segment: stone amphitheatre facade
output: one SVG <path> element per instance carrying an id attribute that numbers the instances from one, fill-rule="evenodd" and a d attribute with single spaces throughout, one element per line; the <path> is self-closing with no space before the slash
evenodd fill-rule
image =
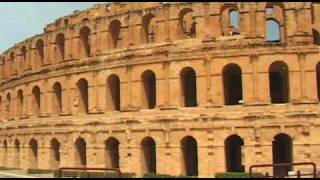
<path id="1" fill-rule="evenodd" d="M 124 172 L 134 172 L 139 176 L 149 172 L 174 175 L 196 175 L 202 177 L 212 177 L 216 172 L 237 171 L 247 171 L 251 165 L 290 162 L 320 162 L 320 111 L 319 107 L 320 89 L 320 57 L 319 52 L 320 4 L 307 2 L 265 3 L 248 2 L 244 3 L 204 2 L 200 3 L 175 3 L 141 2 L 137 3 L 126 3 L 98 4 L 91 8 L 62 17 L 45 27 L 43 33 L 16 44 L 0 55 L 0 116 L 1 120 L 0 135 L 0 166 L 9 167 L 51 169 L 61 167 L 108 167 L 119 168 Z"/>

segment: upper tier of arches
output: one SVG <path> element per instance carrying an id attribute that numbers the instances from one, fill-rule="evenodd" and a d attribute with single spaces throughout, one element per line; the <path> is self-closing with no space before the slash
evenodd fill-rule
<path id="1" fill-rule="evenodd" d="M 303 35 L 310 38 L 308 39 L 317 44 L 319 27 L 317 23 L 318 3 L 283 3 L 279 2 L 275 3 L 256 3 L 252 2 L 244 3 L 221 3 L 217 2 L 205 3 L 154 3 L 144 9 L 135 7 L 144 5 L 141 1 L 141 4 L 133 3 L 109 5 L 110 4 L 102 5 L 75 14 L 65 19 L 64 26 L 61 26 L 61 22 L 49 25 L 45 29 L 45 33 L 33 37 L 12 47 L 0 56 L 0 79 L 7 79 L 16 76 L 22 75 L 26 72 L 34 71 L 38 71 L 45 66 L 71 60 L 93 57 L 111 50 L 121 48 L 125 48 L 138 45 L 158 43 L 186 39 L 214 39 L 223 36 L 230 36 L 241 35 L 242 38 L 254 38 L 263 39 L 265 43 L 283 42 L 288 41 L 296 35 Z M 114 12 L 114 9 L 119 8 L 124 6 L 121 11 Z M 292 11 L 292 7 L 299 7 L 294 12 Z"/>

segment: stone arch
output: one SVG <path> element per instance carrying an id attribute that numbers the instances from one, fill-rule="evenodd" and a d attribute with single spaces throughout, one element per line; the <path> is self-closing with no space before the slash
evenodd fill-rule
<path id="1" fill-rule="evenodd" d="M 235 64 L 231 63 L 233 64 L 229 64 L 224 67 L 222 73 L 223 77 L 224 97 L 225 101 L 225 105 L 234 105 L 241 104 L 243 100 L 242 85 L 242 71 L 239 65 Z"/>
<path id="2" fill-rule="evenodd" d="M 195 138 L 191 136 L 186 136 L 180 141 L 181 145 L 182 155 L 183 159 L 182 164 L 183 162 L 183 175 L 192 176 L 198 176 L 198 157 L 197 142 Z"/>
<path id="3" fill-rule="evenodd" d="M 144 15 L 142 18 L 142 29 L 143 34 L 142 39 L 143 37 L 143 43 L 152 43 L 156 42 L 156 24 L 155 19 L 156 19 L 154 14 L 149 14 L 151 13 Z"/>
<path id="4" fill-rule="evenodd" d="M 20 168 L 20 141 L 17 139 L 15 139 L 14 144 L 13 155 L 13 159 L 14 167 L 19 168 Z"/>
<path id="5" fill-rule="evenodd" d="M 120 143 L 116 138 L 112 137 L 109 137 L 105 142 L 105 162 L 106 168 L 119 168 L 119 157 L 120 159 L 119 152 L 119 147 Z"/>
<path id="6" fill-rule="evenodd" d="M 78 103 L 79 113 L 88 113 L 88 101 L 89 103 L 88 94 L 88 81 L 86 79 L 82 78 L 81 79 L 77 81 L 76 86 L 77 84 L 78 94 Z"/>
<path id="7" fill-rule="evenodd" d="M 274 139 L 272 143 L 273 161 L 273 163 L 277 164 L 280 163 L 292 163 L 293 161 L 293 150 L 292 139 L 289 135 L 282 133 L 280 133 L 274 137 Z M 273 173 L 275 176 L 279 176 L 288 175 L 288 171 L 290 171 L 292 170 L 292 166 L 287 166 L 285 167 L 277 167 L 273 169 Z"/>
<path id="8" fill-rule="evenodd" d="M 91 51 L 91 47 L 90 34 L 91 32 L 89 27 L 85 26 L 81 28 L 79 34 L 80 32 L 81 45 L 82 49 L 82 53 L 83 57 L 90 57 Z"/>
<path id="9" fill-rule="evenodd" d="M 179 23 L 179 29 L 178 27 L 179 32 L 178 33 L 181 39 L 190 38 L 195 38 L 196 36 L 196 19 L 194 14 L 194 10 L 190 8 L 185 8 L 181 10 L 180 9 L 178 17 L 179 19 L 178 25 Z"/>
<path id="10" fill-rule="evenodd" d="M 320 36 L 318 31 L 314 29 L 312 29 L 313 41 L 314 44 L 319 45 L 320 45 Z"/>
<path id="11" fill-rule="evenodd" d="M 24 99 L 24 97 L 22 89 L 19 89 L 17 93 L 17 108 L 16 106 L 17 110 L 17 112 L 18 114 L 16 115 L 20 117 L 23 116 Z"/>
<path id="12" fill-rule="evenodd" d="M 79 137 L 75 142 L 75 166 L 78 167 L 85 167 L 87 165 L 86 150 L 86 142 L 83 138 Z"/>
<path id="13" fill-rule="evenodd" d="M 156 143 L 152 137 L 146 137 L 144 138 L 143 138 L 140 145 L 141 145 L 142 161 L 141 159 L 142 165 L 142 173 L 145 174 L 152 173 L 156 174 Z"/>
<path id="14" fill-rule="evenodd" d="M 35 169 L 38 168 L 38 143 L 35 139 L 31 139 L 29 143 L 29 168 Z"/>
<path id="15" fill-rule="evenodd" d="M 117 48 L 121 47 L 121 26 L 122 26 L 120 21 L 118 20 L 114 20 L 110 22 L 109 27 L 110 40 L 111 40 L 110 44 L 112 45 L 112 48 Z"/>
<path id="16" fill-rule="evenodd" d="M 277 20 L 270 18 L 265 20 L 266 24 L 265 22 L 266 41 L 271 42 L 277 42 L 281 41 L 281 33 L 280 26 Z"/>
<path id="17" fill-rule="evenodd" d="M 230 135 L 225 141 L 225 149 L 226 167 L 226 171 L 229 172 L 244 172 L 245 170 L 245 168 L 243 164 L 242 153 L 242 147 L 244 146 L 244 142 L 242 138 L 240 136 L 236 135 Z"/>
<path id="18" fill-rule="evenodd" d="M 112 111 L 120 111 L 120 90 L 120 79 L 118 75 L 112 74 L 107 78 L 106 95 L 106 109 Z"/>
<path id="19" fill-rule="evenodd" d="M 60 167 L 60 145 L 59 141 L 55 138 L 53 138 L 50 142 L 50 166 L 52 169 L 56 169 Z"/>
<path id="20" fill-rule="evenodd" d="M 34 86 L 32 90 L 32 109 L 33 115 L 40 115 L 41 99 L 41 92 L 39 87 L 38 86 Z"/>
<path id="21" fill-rule="evenodd" d="M 269 79 L 270 93 L 271 103 L 288 103 L 289 101 L 289 69 L 286 63 L 282 61 L 275 61 L 270 65 L 269 70 Z"/>
<path id="22" fill-rule="evenodd" d="M 2 160 L 2 165 L 3 167 L 7 167 L 8 163 L 8 144 L 6 138 L 3 143 L 3 147 Z"/>
<path id="23" fill-rule="evenodd" d="M 197 105 L 197 91 L 196 74 L 194 69 L 190 67 L 184 67 L 180 72 L 181 93 L 181 103 L 183 107 L 196 107 Z"/>
<path id="24" fill-rule="evenodd" d="M 220 10 L 221 27 L 222 33 L 223 36 L 230 35 L 240 34 L 240 29 L 239 31 L 240 25 L 240 20 L 239 9 L 236 3 L 228 3 L 224 5 L 223 5 Z"/>
<path id="25" fill-rule="evenodd" d="M 56 37 L 56 41 L 55 39 L 56 45 L 56 56 L 57 60 L 64 60 L 65 56 L 65 38 L 63 33 L 59 33 Z"/>
<path id="26" fill-rule="evenodd" d="M 320 62 L 318 62 L 316 66 L 316 74 L 317 88 L 318 99 L 320 102 Z"/>
<path id="27" fill-rule="evenodd" d="M 278 24 L 277 28 L 279 29 L 280 38 L 279 39 L 280 41 L 284 41 L 285 39 L 286 24 L 285 21 L 285 8 L 282 2 L 267 2 L 265 6 L 265 21 L 269 20 L 273 24 Z M 266 35 L 268 34 L 266 33 L 265 33 Z M 265 31 L 267 30 L 266 28 Z"/>
<path id="28" fill-rule="evenodd" d="M 7 93 L 6 100 L 6 107 L 7 115 L 7 119 L 11 119 L 12 108 L 11 95 L 10 93 Z"/>
<path id="29" fill-rule="evenodd" d="M 44 43 L 42 39 L 39 39 L 36 43 L 36 50 L 37 58 L 35 64 L 35 68 L 38 69 L 44 64 Z"/>
<path id="30" fill-rule="evenodd" d="M 142 82 L 142 104 L 141 102 L 142 108 L 151 109 L 155 108 L 156 104 L 156 77 L 154 72 L 150 70 L 147 70 L 143 72 L 141 76 Z"/>
<path id="31" fill-rule="evenodd" d="M 60 83 L 59 82 L 55 82 L 53 86 L 53 100 L 52 98 L 53 110 L 54 114 L 60 114 L 62 111 L 62 87 Z"/>

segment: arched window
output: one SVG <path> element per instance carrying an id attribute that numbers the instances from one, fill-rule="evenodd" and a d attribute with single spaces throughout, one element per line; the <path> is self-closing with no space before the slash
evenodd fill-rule
<path id="1" fill-rule="evenodd" d="M 274 141 L 272 142 L 273 162 L 274 164 L 285 163 L 292 163 L 293 157 L 292 142 L 292 138 L 289 136 L 285 134 L 279 134 L 274 137 Z M 290 171 L 292 170 L 292 166 L 284 166 L 282 167 L 274 167 L 273 169 L 273 173 L 275 176 L 279 176 L 288 175 L 288 171 Z"/>
<path id="2" fill-rule="evenodd" d="M 35 139 L 31 139 L 33 140 L 30 140 L 29 145 L 30 148 L 29 153 L 29 167 L 27 168 L 33 169 L 37 169 L 38 167 L 38 144 L 36 140 Z"/>
<path id="3" fill-rule="evenodd" d="M 22 117 L 21 116 L 23 115 L 23 111 L 24 101 L 23 91 L 21 89 L 18 91 L 17 98 L 18 96 L 17 103 L 17 110 L 18 116 Z"/>
<path id="4" fill-rule="evenodd" d="M 314 29 L 312 29 L 313 39 L 314 44 L 319 45 L 320 45 L 320 36 L 318 31 Z"/>
<path id="5" fill-rule="evenodd" d="M 239 28 L 240 24 L 239 14 L 238 10 L 234 9 L 231 9 L 229 12 L 229 23 L 231 27 L 235 28 Z"/>
<path id="6" fill-rule="evenodd" d="M 11 119 L 11 111 L 12 113 L 11 104 L 11 96 L 9 92 L 7 95 L 7 103 L 6 104 L 7 108 L 6 106 L 7 114 L 7 119 Z"/>
<path id="7" fill-rule="evenodd" d="M 27 59 L 27 51 L 25 46 L 24 45 L 21 49 L 21 53 L 22 61 L 20 63 L 20 70 L 22 71 L 25 66 L 25 65 L 27 62 L 26 63 Z"/>
<path id="8" fill-rule="evenodd" d="M 112 20 L 114 21 L 110 22 L 109 29 L 109 31 L 111 39 L 111 43 L 113 46 L 113 48 L 117 48 L 121 46 L 120 41 L 122 40 L 121 37 L 121 33 L 120 35 L 121 29 L 121 22 L 118 20 Z"/>
<path id="9" fill-rule="evenodd" d="M 106 100 L 107 104 L 106 105 L 106 109 L 112 111 L 120 111 L 120 80 L 118 76 L 114 74 L 112 75 L 110 75 L 107 80 L 106 95 Z"/>
<path id="10" fill-rule="evenodd" d="M 190 136 L 185 136 L 181 141 L 181 146 L 183 161 L 183 168 L 184 172 L 183 175 L 192 176 L 198 176 L 198 159 L 197 146 L 197 142 L 194 138 Z"/>
<path id="11" fill-rule="evenodd" d="M 241 69 L 238 65 L 234 64 L 228 64 L 230 65 L 226 65 L 223 70 L 223 75 L 224 91 L 225 105 L 234 105 L 241 104 L 243 100 L 242 89 L 242 74 Z"/>
<path id="12" fill-rule="evenodd" d="M 40 101 L 41 96 L 40 89 L 38 86 L 35 86 L 32 91 L 32 97 L 33 95 L 32 103 L 33 115 L 40 115 L 40 107 L 41 99 Z"/>
<path id="13" fill-rule="evenodd" d="M 142 79 L 142 108 L 146 108 L 151 109 L 155 108 L 156 104 L 156 77 L 154 73 L 152 71 L 148 70 L 144 72 L 143 73 L 141 77 Z"/>
<path id="14" fill-rule="evenodd" d="M 154 43 L 155 41 L 155 30 L 156 32 L 155 16 L 152 14 L 146 14 L 142 19 L 142 23 L 144 38 L 144 43 Z"/>
<path id="15" fill-rule="evenodd" d="M 84 139 L 82 138 L 78 138 L 75 143 L 75 150 L 76 148 L 75 155 L 75 166 L 78 167 L 85 167 L 87 163 L 86 154 L 86 143 Z"/>
<path id="16" fill-rule="evenodd" d="M 318 99 L 320 102 L 320 62 L 319 62 L 316 67 L 317 85 L 318 95 Z"/>
<path id="17" fill-rule="evenodd" d="M 194 11 L 191 9 L 187 8 L 182 10 L 181 10 L 179 14 L 179 28 L 182 40 L 184 38 L 195 38 L 196 36 L 196 20 L 194 15 Z"/>
<path id="18" fill-rule="evenodd" d="M 2 163 L 3 167 L 7 167 L 8 159 L 8 147 L 7 140 L 4 140 L 3 145 L 3 150 Z"/>
<path id="19" fill-rule="evenodd" d="M 182 102 L 181 102 L 183 107 L 196 107 L 197 105 L 197 92 L 196 75 L 195 71 L 191 68 L 189 67 L 185 67 L 187 68 L 182 69 L 180 73 L 181 92 L 182 98 L 181 97 Z"/>
<path id="20" fill-rule="evenodd" d="M 64 34 L 61 33 L 57 35 L 56 38 L 56 45 L 57 57 L 56 55 L 57 60 L 64 60 L 65 56 L 65 41 Z"/>
<path id="21" fill-rule="evenodd" d="M 276 20 L 272 19 L 267 19 L 266 22 L 266 40 L 269 42 L 277 42 L 281 40 L 280 29 L 279 23 Z"/>
<path id="22" fill-rule="evenodd" d="M 78 100 L 79 112 L 82 113 L 86 113 L 87 115 L 88 111 L 88 81 L 82 78 L 77 82 L 78 94 Z"/>
<path id="23" fill-rule="evenodd" d="M 53 86 L 53 110 L 55 114 L 60 114 L 62 110 L 62 88 L 60 83 L 58 82 L 56 82 Z"/>
<path id="24" fill-rule="evenodd" d="M 51 159 L 50 163 L 51 163 L 50 165 L 52 169 L 56 169 L 59 168 L 60 164 L 60 144 L 57 139 L 53 138 L 50 142 L 50 161 Z"/>
<path id="25" fill-rule="evenodd" d="M 91 33 L 89 28 L 85 26 L 80 29 L 80 36 L 81 40 L 82 50 L 83 57 L 89 57 L 91 52 L 90 37 L 90 33 Z"/>
<path id="26" fill-rule="evenodd" d="M 269 75 L 270 93 L 271 103 L 288 103 L 289 99 L 289 76 L 288 67 L 285 62 L 280 61 L 276 61 L 270 65 L 269 71 Z"/>
<path id="27" fill-rule="evenodd" d="M 141 163 L 142 161 L 142 172 L 145 174 L 152 173 L 156 174 L 156 144 L 153 138 L 149 137 L 145 137 L 141 142 L 142 158 Z"/>
<path id="28" fill-rule="evenodd" d="M 14 164 L 13 167 L 20 168 L 20 143 L 18 139 L 17 138 L 14 142 L 13 156 L 13 160 Z"/>
<path id="29" fill-rule="evenodd" d="M 242 153 L 242 148 L 244 144 L 244 142 L 242 138 L 236 135 L 231 135 L 233 136 L 229 136 L 225 141 L 225 148 L 226 162 L 226 166 L 227 172 L 244 172 L 245 170 L 245 168 L 243 164 Z"/>
<path id="30" fill-rule="evenodd" d="M 36 44 L 37 60 L 36 65 L 37 63 L 36 68 L 39 68 L 43 65 L 44 61 L 44 44 L 43 40 L 39 39 L 36 43 Z"/>
<path id="31" fill-rule="evenodd" d="M 119 144 L 120 144 L 118 140 L 116 138 L 110 137 L 112 138 L 108 138 L 105 143 L 105 163 L 107 168 L 119 168 Z"/>

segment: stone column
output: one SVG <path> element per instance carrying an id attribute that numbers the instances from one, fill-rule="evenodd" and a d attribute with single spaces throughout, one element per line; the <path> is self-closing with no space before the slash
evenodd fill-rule
<path id="1" fill-rule="evenodd" d="M 206 74 L 206 99 L 207 103 L 206 103 L 207 105 L 205 106 L 211 106 L 212 104 L 213 99 L 212 98 L 212 93 L 211 95 L 212 90 L 211 85 L 212 87 L 211 80 L 211 66 L 212 60 L 211 62 L 211 57 L 209 54 L 205 59 L 204 63 Z"/>
<path id="2" fill-rule="evenodd" d="M 306 57 L 305 53 L 299 53 L 298 56 L 299 65 L 300 69 L 300 87 L 301 91 L 299 92 L 301 92 L 300 99 L 301 102 L 306 101 L 308 98 L 306 94 L 306 79 L 305 62 L 305 55 Z"/>

